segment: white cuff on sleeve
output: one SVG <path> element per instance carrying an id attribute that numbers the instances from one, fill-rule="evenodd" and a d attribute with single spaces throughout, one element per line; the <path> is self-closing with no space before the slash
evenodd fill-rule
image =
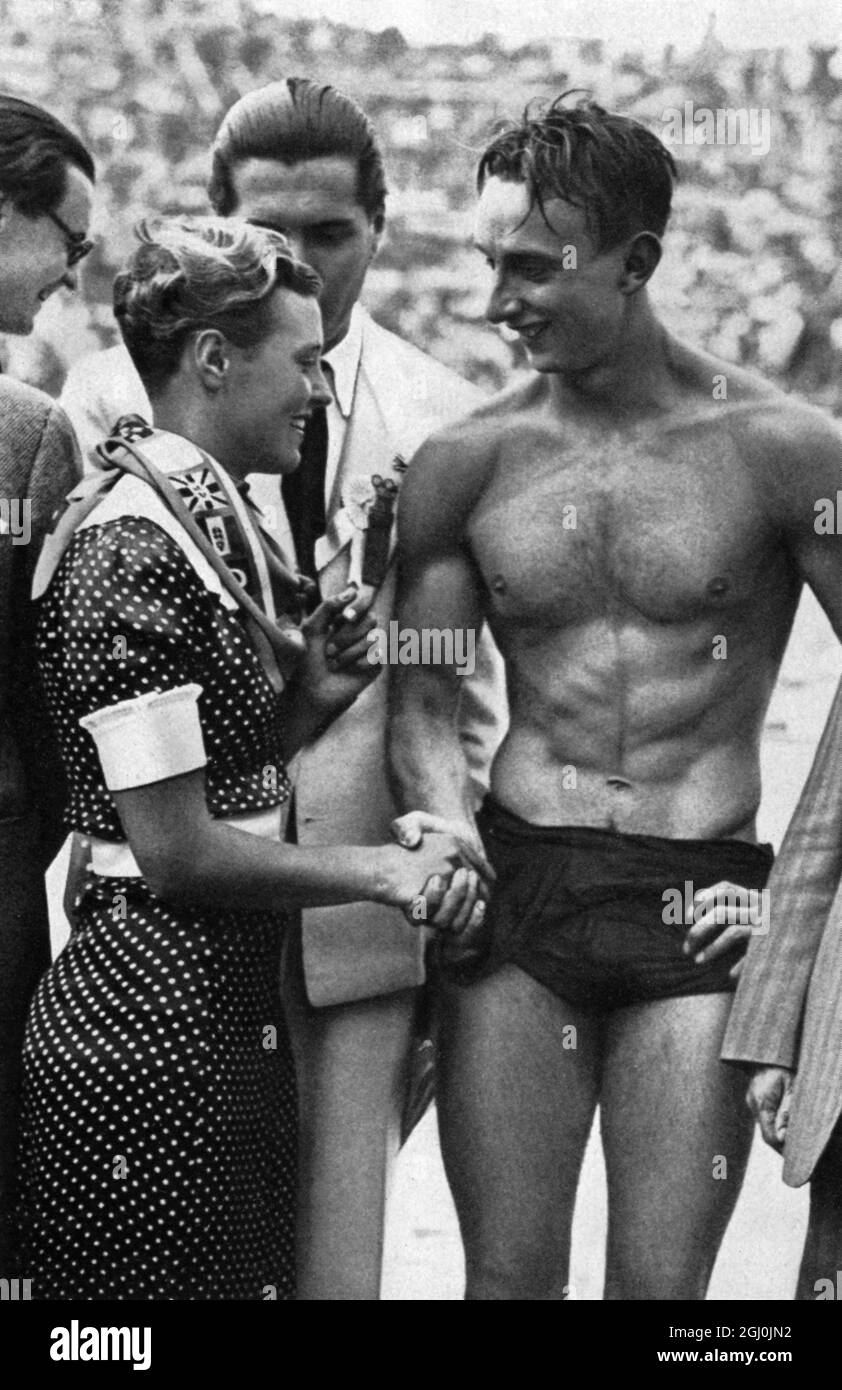
<path id="1" fill-rule="evenodd" d="M 196 684 L 189 684 L 162 693 L 153 692 L 107 706 L 79 720 L 80 724 L 92 735 L 97 748 L 107 788 L 111 791 L 120 791 L 150 784 L 203 767 L 207 762 L 197 704 L 202 687 Z"/>

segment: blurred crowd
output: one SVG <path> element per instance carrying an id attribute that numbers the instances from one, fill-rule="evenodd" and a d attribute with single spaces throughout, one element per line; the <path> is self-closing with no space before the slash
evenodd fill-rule
<path id="1" fill-rule="evenodd" d="M 636 53 L 633 35 L 612 43 L 554 38 L 513 49 L 491 34 L 472 45 L 410 46 L 396 28 L 378 34 L 321 21 L 283 19 L 277 6 L 250 0 L 48 0 L 0 0 L 0 66 L 7 91 L 44 103 L 78 130 L 96 158 L 101 196 L 100 240 L 86 267 L 83 297 L 52 300 L 30 339 L 0 341 L 0 362 L 16 375 L 56 395 L 70 362 L 87 350 L 117 340 L 109 302 L 114 273 L 132 244 L 132 226 L 146 211 L 205 210 L 209 143 L 223 113 L 244 91 L 296 73 L 335 84 L 359 100 L 375 121 L 385 152 L 389 179 L 388 236 L 366 287 L 366 305 L 379 321 L 481 385 L 498 388 L 522 363 L 522 349 L 486 326 L 483 315 L 486 289 L 482 261 L 469 247 L 476 155 L 496 122 L 569 87 L 587 88 L 598 101 L 665 132 L 665 113 L 691 101 L 695 108 L 769 111 L 770 148 L 763 154 L 744 144 L 674 146 L 682 176 L 664 261 L 654 281 L 654 298 L 672 329 L 732 361 L 749 365 L 838 414 L 842 411 L 842 69 L 833 49 L 730 51 L 711 23 L 702 43 L 690 54 L 670 46 L 655 60 Z"/>

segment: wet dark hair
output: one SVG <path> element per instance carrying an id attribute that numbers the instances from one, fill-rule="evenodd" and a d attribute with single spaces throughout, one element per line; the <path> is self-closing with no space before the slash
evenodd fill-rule
<path id="1" fill-rule="evenodd" d="M 606 111 L 586 96 L 570 106 L 564 103 L 576 93 L 569 91 L 557 98 L 541 115 L 531 115 L 528 107 L 519 123 L 507 123 L 496 135 L 481 156 L 476 179 L 480 192 L 489 176 L 527 184 L 532 206 L 537 204 L 545 218 L 544 202 L 557 197 L 583 209 L 588 229 L 598 251 L 611 249 L 639 231 L 650 231 L 662 237 L 669 219 L 673 186 L 678 176 L 674 159 L 658 137 L 635 119 Z"/>
<path id="2" fill-rule="evenodd" d="M 135 229 L 140 245 L 114 283 L 114 312 L 129 354 L 149 394 L 157 394 L 178 371 L 189 334 L 205 328 L 217 328 L 235 347 L 255 347 L 271 333 L 273 324 L 270 306 L 275 289 L 286 288 L 303 295 L 316 296 L 321 288 L 321 278 L 308 266 L 294 258 L 283 235 L 238 219 L 171 217 L 141 223 Z"/>
<path id="3" fill-rule="evenodd" d="M 365 113 L 352 99 L 328 85 L 319 85 L 308 79 L 293 77 L 247 93 L 228 110 L 214 141 L 208 197 L 215 211 L 222 217 L 236 211 L 237 199 L 232 176 L 236 165 L 254 157 L 275 160 L 290 166 L 317 157 L 347 157 L 355 162 L 357 170 L 356 198 L 378 231 L 384 220 L 386 191 L 384 167 L 374 128 Z"/>
<path id="4" fill-rule="evenodd" d="M 23 215 L 34 218 L 54 209 L 65 198 L 67 164 L 75 165 L 92 183 L 95 178 L 94 160 L 79 138 L 61 122 L 44 109 L 16 97 L 0 93 L 0 193 L 8 196 Z"/>

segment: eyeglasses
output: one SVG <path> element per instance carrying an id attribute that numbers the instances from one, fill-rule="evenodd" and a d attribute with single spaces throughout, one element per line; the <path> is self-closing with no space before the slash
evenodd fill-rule
<path id="1" fill-rule="evenodd" d="M 86 233 L 73 231 L 54 211 L 47 211 L 47 215 L 50 219 L 60 230 L 65 240 L 67 263 L 70 269 L 88 255 L 93 248 L 94 242 L 86 237 Z"/>

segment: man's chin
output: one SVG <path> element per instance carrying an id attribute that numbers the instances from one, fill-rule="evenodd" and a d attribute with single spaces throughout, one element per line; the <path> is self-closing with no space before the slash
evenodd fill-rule
<path id="1" fill-rule="evenodd" d="M 538 355 L 530 360 L 530 365 L 532 369 L 541 374 L 557 374 L 567 372 L 571 369 L 568 363 L 555 357 L 548 353 Z"/>
<path id="2" fill-rule="evenodd" d="M 263 459 L 256 463 L 250 471 L 276 476 L 289 474 L 296 471 L 301 463 L 300 455 L 297 451 L 294 455 L 287 455 L 281 458 L 275 456 Z"/>
<path id="3" fill-rule="evenodd" d="M 530 357 L 530 365 L 532 369 L 541 374 L 560 374 L 575 376 L 589 369 L 589 364 L 574 360 L 572 356 L 548 350 Z"/>
<path id="4" fill-rule="evenodd" d="M 537 346 L 533 349 L 527 346 L 527 355 L 529 364 L 533 370 L 542 373 L 555 373 L 570 370 L 570 363 L 568 355 L 557 345 L 551 345 L 543 348 Z"/>

